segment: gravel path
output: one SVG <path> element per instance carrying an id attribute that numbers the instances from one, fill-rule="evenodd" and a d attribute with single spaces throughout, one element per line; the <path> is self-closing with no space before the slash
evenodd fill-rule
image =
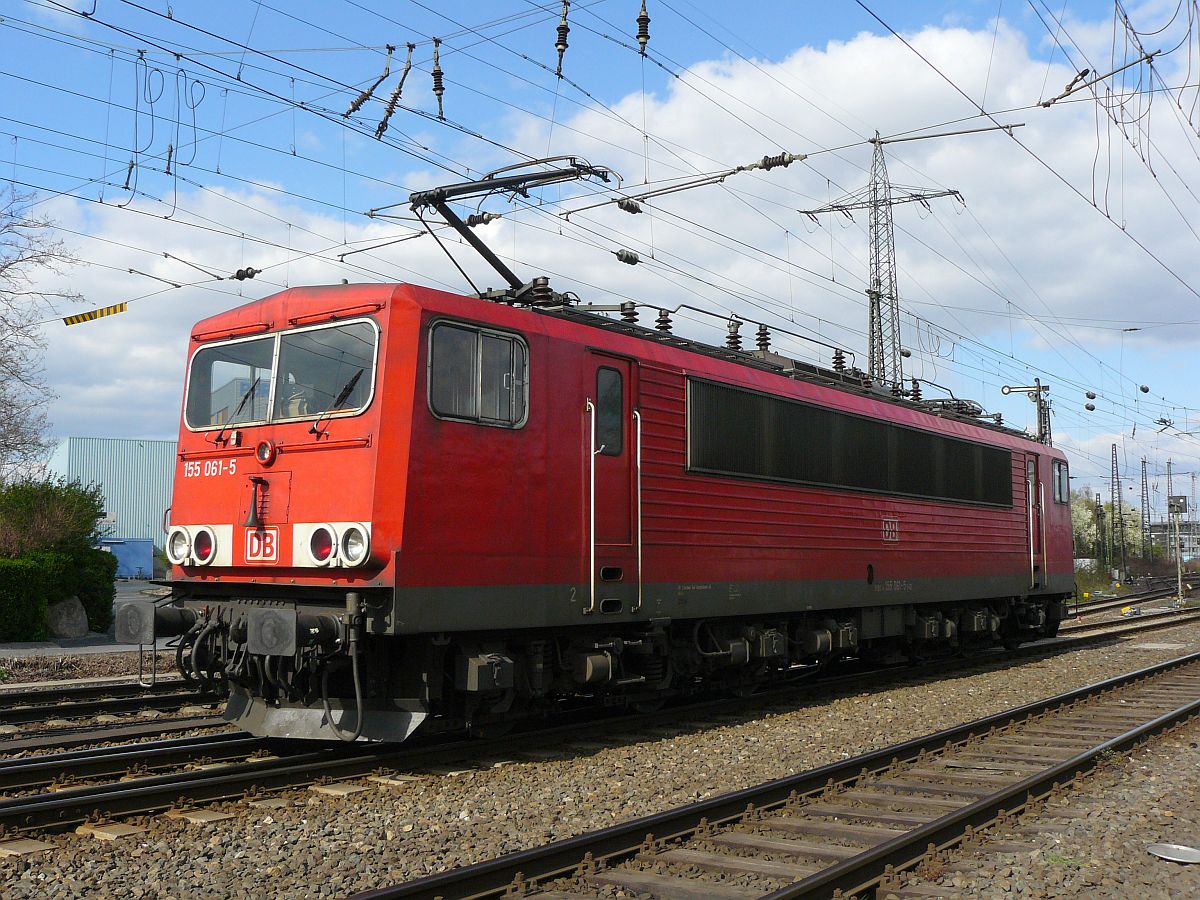
<path id="1" fill-rule="evenodd" d="M 1147 853 L 1146 845 L 1161 842 L 1200 846 L 1200 723 L 1194 723 L 1106 766 L 1080 790 L 1071 792 L 1065 801 L 1072 814 L 1070 818 L 1041 815 L 1031 822 L 1054 829 L 1036 837 L 1010 830 L 996 834 L 997 838 L 1031 843 L 1031 852 L 984 859 L 968 871 L 944 876 L 940 881 L 946 897 L 997 898 L 1024 897 L 1087 897 L 1093 900 L 1151 900 L 1200 896 L 1200 866 L 1167 862 Z"/>
<path id="2" fill-rule="evenodd" d="M 108 844 L 74 835 L 50 836 L 58 851 L 17 859 L 0 859 L 0 894 L 6 897 L 66 897 L 96 894 L 163 898 L 240 896 L 331 897 L 390 883 L 539 844 L 845 758 L 1200 649 L 1200 624 L 1190 624 L 1144 637 L 990 671 L 812 701 L 785 712 L 751 713 L 729 725 L 682 727 L 683 734 L 631 736 L 617 747 L 595 750 L 564 750 L 562 758 L 508 764 L 452 776 L 424 774 L 398 787 L 376 787 L 342 800 L 303 791 L 286 794 L 286 807 L 266 809 L 224 804 L 235 819 L 203 827 L 155 817 L 144 821 L 146 834 Z"/>

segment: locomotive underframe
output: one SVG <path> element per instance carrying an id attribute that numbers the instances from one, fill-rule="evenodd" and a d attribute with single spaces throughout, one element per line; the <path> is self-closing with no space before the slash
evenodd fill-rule
<path id="1" fill-rule="evenodd" d="M 489 734 L 523 717 L 552 711 L 570 703 L 649 706 L 675 695 L 708 690 L 744 690 L 852 656 L 879 661 L 933 655 L 1000 643 L 1010 646 L 1056 633 L 1070 590 L 972 599 L 914 596 L 907 602 L 794 609 L 758 609 L 735 615 L 709 615 L 695 602 L 681 615 L 592 616 L 521 629 L 475 617 L 476 626 L 396 633 L 414 620 L 398 604 L 406 592 L 305 590 L 302 599 L 281 588 L 262 588 L 253 595 L 242 585 L 210 593 L 191 590 L 152 612 L 145 603 L 118 620 L 119 639 L 144 641 L 148 621 L 156 636 L 178 635 L 180 670 L 194 680 L 226 683 L 231 691 L 225 717 L 255 735 L 326 739 L 332 730 L 345 739 L 401 741 L 421 727 Z"/>

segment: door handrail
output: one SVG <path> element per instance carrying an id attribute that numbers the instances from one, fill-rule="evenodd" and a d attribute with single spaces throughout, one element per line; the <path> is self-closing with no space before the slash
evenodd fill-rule
<path id="1" fill-rule="evenodd" d="M 636 454 L 635 458 L 636 472 L 636 561 L 638 572 L 638 591 L 636 604 L 633 608 L 634 612 L 640 611 L 643 601 L 643 563 L 642 512 L 642 419 L 639 411 L 635 409 L 632 413 L 635 425 L 635 438 Z"/>
<path id="2" fill-rule="evenodd" d="M 594 612 L 596 603 L 596 550 L 595 527 L 595 486 L 596 452 L 595 448 L 596 432 L 596 408 L 590 397 L 585 402 L 590 421 L 589 440 L 587 447 L 589 463 L 589 527 L 589 605 L 582 611 L 586 615 Z"/>
<path id="3" fill-rule="evenodd" d="M 1046 562 L 1049 557 L 1049 553 L 1046 538 L 1046 510 L 1044 501 L 1045 489 L 1044 482 L 1039 480 L 1038 484 L 1039 496 L 1039 519 L 1041 527 L 1042 539 L 1041 548 L 1042 566 L 1044 571 L 1046 566 Z"/>
<path id="4" fill-rule="evenodd" d="M 1036 586 L 1035 575 L 1035 537 L 1033 513 L 1033 503 L 1034 481 L 1029 477 L 1027 467 L 1027 525 L 1029 542 L 1030 590 Z"/>

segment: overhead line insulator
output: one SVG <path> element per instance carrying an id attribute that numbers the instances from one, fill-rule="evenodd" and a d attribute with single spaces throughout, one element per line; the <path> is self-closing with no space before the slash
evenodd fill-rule
<path id="1" fill-rule="evenodd" d="M 557 56 L 556 76 L 562 79 L 562 68 L 564 55 L 569 45 L 567 40 L 570 28 L 568 22 L 569 0 L 563 0 L 561 18 L 557 28 L 557 39 L 555 45 Z"/>
<path id="2" fill-rule="evenodd" d="M 646 49 L 650 38 L 649 31 L 650 18 L 648 14 L 645 0 L 643 0 L 640 12 L 636 21 L 638 26 L 637 39 L 640 49 L 641 56 L 646 57 Z"/>
<path id="3" fill-rule="evenodd" d="M 407 52 L 406 61 L 398 83 L 386 105 L 384 115 L 377 127 L 375 137 L 380 140 L 387 129 L 390 118 L 393 114 L 400 100 L 405 83 L 411 69 L 412 55 L 416 44 L 409 42 L 407 46 Z"/>
<path id="4" fill-rule="evenodd" d="M 630 198 L 622 198 L 617 201 L 618 208 L 628 213 L 634 214 L 638 214 L 643 211 L 641 205 L 637 201 Z"/>
<path id="5" fill-rule="evenodd" d="M 622 248 L 615 252 L 615 254 L 618 260 L 629 265 L 637 265 L 640 261 L 640 257 L 638 253 L 634 251 Z"/>
<path id="6" fill-rule="evenodd" d="M 440 64 L 439 50 L 441 39 L 434 37 L 433 42 L 434 47 L 433 55 L 432 82 L 433 86 L 432 90 L 436 97 L 438 109 L 438 119 L 444 122 L 443 103 L 444 86 L 443 81 L 443 73 Z"/>

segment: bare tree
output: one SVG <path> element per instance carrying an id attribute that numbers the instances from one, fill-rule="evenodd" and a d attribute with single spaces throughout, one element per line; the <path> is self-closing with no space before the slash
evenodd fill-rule
<path id="1" fill-rule="evenodd" d="M 62 242 L 53 235 L 53 223 L 46 217 L 32 214 L 33 196 L 18 193 L 10 186 L 0 192 L 0 481 L 43 457 L 47 444 L 48 421 L 45 411 L 53 395 L 44 381 L 43 354 L 46 346 L 40 323 L 57 314 L 56 303 L 64 301 L 76 302 L 81 299 L 76 293 L 41 286 L 42 280 L 77 262 Z"/>

